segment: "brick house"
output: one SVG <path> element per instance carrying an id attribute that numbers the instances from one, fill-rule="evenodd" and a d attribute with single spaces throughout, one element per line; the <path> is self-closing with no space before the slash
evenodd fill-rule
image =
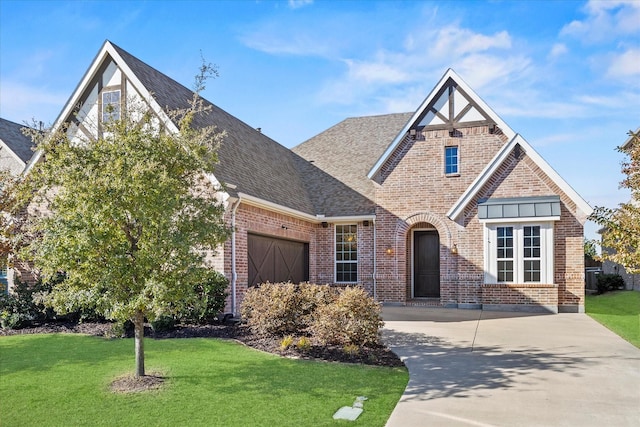
<path id="1" fill-rule="evenodd" d="M 22 129 L 26 126 L 4 119 L 0 118 L 0 170 L 6 170 L 10 173 L 16 176 L 23 172 L 28 162 L 34 154 L 34 144 L 30 137 L 23 134 Z M 0 293 L 5 293 L 9 288 L 13 286 L 13 270 L 8 267 L 6 263 L 0 260 Z"/>
<path id="2" fill-rule="evenodd" d="M 219 150 L 219 163 L 212 181 L 225 186 L 218 196 L 226 203 L 226 219 L 235 232 L 212 258 L 212 264 L 231 280 L 228 310 L 236 314 L 246 288 L 267 281 L 308 281 L 343 286 L 357 283 L 385 304 L 424 304 L 449 307 L 581 313 L 584 309 L 583 225 L 592 208 L 452 70 L 448 70 L 415 112 L 347 119 L 290 150 L 211 103 L 211 113 L 196 120 L 195 125 L 214 125 L 228 133 Z M 99 123 L 109 104 L 118 112 L 125 99 L 145 99 L 170 131 L 177 129 L 164 112 L 185 106 L 192 96 L 191 91 L 108 41 L 103 46 L 54 125 L 72 121 L 71 132 L 88 132 L 84 121 Z"/>

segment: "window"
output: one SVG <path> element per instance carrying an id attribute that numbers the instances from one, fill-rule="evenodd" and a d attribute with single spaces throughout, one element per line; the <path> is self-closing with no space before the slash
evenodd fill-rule
<path id="1" fill-rule="evenodd" d="M 336 249 L 335 253 L 336 269 L 335 281 L 338 283 L 354 283 L 358 281 L 357 268 L 357 225 L 336 225 L 335 232 Z"/>
<path id="2" fill-rule="evenodd" d="M 8 291 L 8 271 L 6 266 L 0 266 L 0 294 L 3 293 L 7 293 Z"/>
<path id="3" fill-rule="evenodd" d="M 530 224 L 525 222 L 518 224 L 499 224 L 485 223 L 485 283 L 553 283 L 553 223 Z"/>
<path id="4" fill-rule="evenodd" d="M 456 146 L 445 147 L 445 174 L 449 175 L 452 174 L 458 174 L 459 170 L 458 147 Z"/>
<path id="5" fill-rule="evenodd" d="M 513 227 L 497 227 L 497 274 L 498 282 L 513 282 L 513 264 L 514 262 L 513 257 L 514 253 L 513 246 Z"/>
<path id="6" fill-rule="evenodd" d="M 103 122 L 107 122 L 120 119 L 120 93 L 119 89 L 114 91 L 106 91 L 102 93 L 102 118 Z"/>
<path id="7" fill-rule="evenodd" d="M 541 262 L 540 257 L 541 253 L 540 238 L 540 226 L 525 226 L 523 229 L 524 244 L 523 246 L 524 250 L 523 257 L 524 282 L 540 282 L 541 276 Z"/>

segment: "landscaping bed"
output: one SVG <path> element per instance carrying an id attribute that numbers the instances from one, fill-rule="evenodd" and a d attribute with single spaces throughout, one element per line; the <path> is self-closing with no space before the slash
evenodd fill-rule
<path id="1" fill-rule="evenodd" d="M 387 347 L 383 345 L 362 347 L 357 351 L 345 351 L 344 347 L 327 345 L 321 346 L 313 343 L 306 349 L 300 350 L 293 346 L 281 348 L 281 337 L 263 336 L 254 333 L 246 325 L 224 324 L 213 324 L 211 325 L 179 325 L 171 330 L 163 331 L 154 331 L 149 327 L 145 327 L 145 337 L 158 339 L 171 338 L 211 338 L 234 339 L 250 347 L 270 353 L 292 358 L 323 360 L 332 362 L 355 363 L 377 366 L 398 367 L 405 366 L 401 359 Z M 48 322 L 25 328 L 9 330 L 0 329 L 0 336 L 7 335 L 63 333 L 77 333 L 103 337 L 112 337 L 112 323 L 106 322 L 86 322 L 82 323 L 62 322 Z M 133 337 L 133 332 L 124 333 L 126 337 Z"/>

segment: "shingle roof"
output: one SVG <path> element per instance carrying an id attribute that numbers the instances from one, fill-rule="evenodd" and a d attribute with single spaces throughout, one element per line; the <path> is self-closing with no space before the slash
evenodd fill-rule
<path id="1" fill-rule="evenodd" d="M 398 113 L 393 114 L 348 118 L 314 137 L 293 148 L 294 152 L 312 162 L 316 166 L 352 188 L 371 200 L 374 200 L 375 191 L 372 181 L 367 178 L 367 174 L 377 160 L 411 117 L 413 113 Z"/>
<path id="2" fill-rule="evenodd" d="M 34 144 L 30 137 L 26 136 L 22 133 L 22 129 L 27 126 L 16 123 L 0 118 L 0 139 L 5 144 L 26 164 L 34 153 L 33 149 L 35 145 Z"/>
<path id="3" fill-rule="evenodd" d="M 196 117 L 192 123 L 196 126 L 207 126 L 214 125 L 227 134 L 218 151 L 219 162 L 214 173 L 219 181 L 236 186 L 229 192 L 242 193 L 311 215 L 323 215 L 328 217 L 370 215 L 375 213 L 373 198 L 351 188 L 348 181 L 337 179 L 312 163 L 263 134 L 205 99 L 204 104 L 211 107 L 209 114 Z M 188 107 L 194 93 L 174 80 L 138 59 L 119 47 L 111 43 L 114 49 L 162 108 L 168 111 Z M 368 166 L 380 155 L 376 150 L 373 156 L 365 161 Z M 385 141 L 390 141 L 395 135 Z"/>
<path id="4" fill-rule="evenodd" d="M 194 126 L 207 126 L 214 125 L 221 130 L 225 130 L 227 134 L 218 151 L 219 163 L 216 167 L 215 173 L 217 180 L 237 186 L 235 192 L 240 192 L 306 213 L 316 214 L 315 208 L 308 193 L 300 170 L 302 166 L 297 155 L 260 132 L 208 101 L 203 100 L 211 109 L 209 114 L 200 116 L 194 119 Z M 187 107 L 194 93 L 174 80 L 136 58 L 117 46 L 113 45 L 118 53 L 142 83 L 152 94 L 160 106 L 169 110 L 174 110 Z"/>

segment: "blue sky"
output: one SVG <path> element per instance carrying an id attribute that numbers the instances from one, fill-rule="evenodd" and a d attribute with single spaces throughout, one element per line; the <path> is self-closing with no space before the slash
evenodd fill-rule
<path id="1" fill-rule="evenodd" d="M 614 150 L 627 139 L 626 133 L 640 126 L 640 0 L 622 1 L 374 1 L 265 0 L 261 1 L 26 1 L 0 0 L 0 117 L 21 123 L 34 118 L 51 124 L 75 88 L 106 38 L 190 88 L 202 56 L 219 67 L 220 78 L 209 82 L 204 97 L 290 148 L 348 117 L 415 110 L 448 68 L 453 68 L 516 132 L 520 133 L 591 205 L 615 206 L 629 196 L 618 188 L 622 155 Z M 594 237 L 595 225 L 587 226 L 588 237 Z"/>

